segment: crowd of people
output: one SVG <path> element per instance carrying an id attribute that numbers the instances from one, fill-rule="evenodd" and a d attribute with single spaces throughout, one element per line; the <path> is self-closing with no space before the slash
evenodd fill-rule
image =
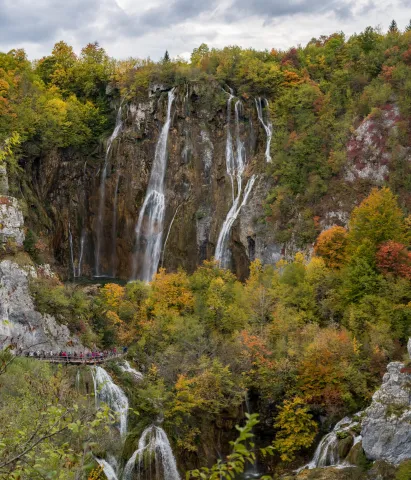
<path id="1" fill-rule="evenodd" d="M 30 357 L 34 357 L 44 359 L 58 359 L 65 360 L 68 362 L 73 360 L 96 361 L 116 356 L 120 354 L 127 354 L 127 347 L 123 347 L 120 351 L 115 348 L 111 350 L 97 351 L 88 351 L 84 352 L 68 351 L 62 350 L 57 352 L 40 350 L 34 351 L 26 351 L 23 356 Z"/>

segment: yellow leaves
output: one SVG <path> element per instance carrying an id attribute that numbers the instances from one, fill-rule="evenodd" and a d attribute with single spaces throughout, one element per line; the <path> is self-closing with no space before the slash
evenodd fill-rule
<path id="1" fill-rule="evenodd" d="M 341 268 L 345 261 L 348 241 L 346 229 L 340 226 L 334 226 L 320 233 L 314 248 L 315 253 L 323 258 L 327 267 L 332 268 Z"/>
<path id="2" fill-rule="evenodd" d="M 189 287 L 189 280 L 187 274 L 182 271 L 167 274 L 165 269 L 161 269 L 156 275 L 151 285 L 152 291 L 150 296 L 147 301 L 147 306 L 152 312 L 153 316 L 159 316 L 180 313 L 185 313 L 191 311 L 194 305 L 194 299 Z"/>
<path id="3" fill-rule="evenodd" d="M 107 308 L 112 310 L 117 311 L 120 305 L 120 303 L 124 298 L 125 291 L 123 287 L 117 284 L 110 283 L 105 285 L 100 291 L 100 296 L 102 300 Z"/>
<path id="4" fill-rule="evenodd" d="M 120 325 L 122 322 L 118 315 L 114 312 L 113 311 L 110 311 L 106 312 L 106 317 L 108 321 L 114 325 Z"/>

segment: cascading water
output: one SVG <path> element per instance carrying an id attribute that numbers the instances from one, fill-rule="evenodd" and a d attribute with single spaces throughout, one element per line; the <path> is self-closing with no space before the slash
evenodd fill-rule
<path id="1" fill-rule="evenodd" d="M 134 471 L 136 469 L 138 479 L 148 478 L 158 480 L 181 480 L 177 468 L 175 459 L 167 436 L 163 429 L 157 426 L 152 425 L 144 430 L 138 444 L 138 448 L 134 453 L 125 466 L 123 474 L 123 480 L 132 480 Z"/>
<path id="2" fill-rule="evenodd" d="M 234 154 L 234 150 L 230 127 L 231 102 L 234 97 L 230 91 L 227 107 L 228 112 L 227 121 L 226 163 L 227 172 L 231 180 L 233 201 L 232 205 L 227 215 L 219 234 L 215 254 L 215 258 L 223 268 L 228 268 L 230 261 L 229 239 L 232 227 L 240 212 L 242 207 L 247 203 L 248 198 L 256 179 L 254 174 L 247 182 L 242 201 L 241 202 L 242 190 L 242 177 L 246 163 L 246 157 L 244 144 L 241 139 L 240 132 L 240 114 L 242 106 L 240 99 L 235 103 L 235 124 L 236 150 Z M 236 183 L 236 192 L 233 184 Z"/>
<path id="3" fill-rule="evenodd" d="M 165 210 L 164 180 L 167 161 L 167 147 L 168 137 L 171 121 L 171 109 L 174 99 L 174 88 L 168 92 L 168 98 L 167 117 L 156 146 L 155 155 L 145 199 L 140 211 L 136 228 L 136 251 L 134 257 L 132 279 L 138 278 L 146 282 L 151 281 L 158 268 L 161 253 Z"/>
<path id="4" fill-rule="evenodd" d="M 128 361 L 123 361 L 123 363 L 121 364 L 119 364 L 119 368 L 124 372 L 129 373 L 137 380 L 142 380 L 143 378 L 143 374 L 135 369 L 131 367 Z"/>
<path id="5" fill-rule="evenodd" d="M 77 276 L 80 277 L 81 277 L 82 271 L 82 264 L 84 253 L 84 248 L 86 233 L 84 226 L 81 234 L 80 245 L 80 250 L 78 264 Z"/>
<path id="6" fill-rule="evenodd" d="M 102 459 L 96 457 L 95 459 L 102 468 L 106 477 L 107 477 L 107 480 L 118 480 L 117 474 L 116 473 L 113 467 L 106 460 Z"/>
<path id="7" fill-rule="evenodd" d="M 324 436 L 318 446 L 310 463 L 300 469 L 301 470 L 306 468 L 310 469 L 328 466 L 338 466 L 342 467 L 347 465 L 341 461 L 338 450 L 338 446 L 339 442 L 338 435 L 339 432 L 350 432 L 354 438 L 354 444 L 361 440 L 361 436 L 357 435 L 353 432 L 353 428 L 359 425 L 359 421 L 353 421 L 350 417 L 345 417 L 335 425 L 334 430 Z"/>
<path id="8" fill-rule="evenodd" d="M 256 106 L 258 118 L 264 129 L 266 133 L 267 137 L 267 141 L 265 155 L 267 162 L 271 162 L 271 158 L 270 151 L 272 135 L 272 124 L 269 117 L 268 107 L 269 107 L 268 100 L 259 98 L 255 99 Z M 264 120 L 264 111 L 266 111 L 266 120 Z M 265 107 L 263 104 L 264 101 Z"/>
<path id="9" fill-rule="evenodd" d="M 119 415 L 119 428 L 121 436 L 124 437 L 127 432 L 127 422 L 129 403 L 124 391 L 114 383 L 111 377 L 102 367 L 97 366 L 93 368 L 93 374 L 94 388 L 96 400 L 96 406 L 98 407 L 99 403 L 102 402 L 106 403 L 112 411 Z"/>
<path id="10" fill-rule="evenodd" d="M 105 187 L 107 176 L 109 154 L 113 143 L 120 133 L 122 126 L 122 105 L 120 104 L 116 119 L 115 127 L 108 141 L 105 156 L 104 163 L 101 175 L 99 194 L 99 204 L 96 229 L 96 242 L 95 265 L 95 277 L 101 276 L 100 263 L 101 252 L 104 222 Z"/>
<path id="11" fill-rule="evenodd" d="M 70 255 L 70 259 L 73 277 L 74 278 L 76 277 L 76 273 L 74 260 L 74 256 L 73 239 L 72 235 L 70 221 L 68 224 L 68 233 L 69 241 Z"/>
<path id="12" fill-rule="evenodd" d="M 115 277 L 116 273 L 117 255 L 116 250 L 117 228 L 117 219 L 118 197 L 118 192 L 120 176 L 120 173 L 117 173 L 114 198 L 113 203 L 112 226 L 112 277 Z"/>

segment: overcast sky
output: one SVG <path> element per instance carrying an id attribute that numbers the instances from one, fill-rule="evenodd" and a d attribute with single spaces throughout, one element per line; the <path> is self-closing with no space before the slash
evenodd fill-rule
<path id="1" fill-rule="evenodd" d="M 411 17 L 411 0 L 177 0 L 0 0 L 0 51 L 8 51 L 13 48 L 25 48 L 31 60 L 49 54 L 56 41 L 63 40 L 72 45 L 78 53 L 86 43 L 98 41 L 110 55 L 119 58 L 148 56 L 157 61 L 167 49 L 172 57 L 180 55 L 188 58 L 191 50 L 204 42 L 213 47 L 237 45 L 259 49 L 285 49 L 293 45 L 305 44 L 312 38 L 342 30 L 348 35 L 361 31 L 368 25 L 381 26 L 384 31 L 394 17 L 400 28 L 404 28 Z"/>

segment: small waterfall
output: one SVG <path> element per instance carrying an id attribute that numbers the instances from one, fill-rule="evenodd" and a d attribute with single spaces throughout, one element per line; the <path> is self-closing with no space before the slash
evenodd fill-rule
<path id="1" fill-rule="evenodd" d="M 94 388 L 96 400 L 96 408 L 102 402 L 106 403 L 112 411 L 119 415 L 120 431 L 121 436 L 124 437 L 127 432 L 127 420 L 129 404 L 128 400 L 122 389 L 115 384 L 110 375 L 101 367 L 97 366 L 92 369 L 93 374 Z"/>
<path id="2" fill-rule="evenodd" d="M 76 373 L 75 386 L 76 390 L 79 391 L 80 389 L 80 382 L 81 378 L 80 369 L 78 368 Z"/>
<path id="3" fill-rule="evenodd" d="M 77 276 L 80 277 L 81 277 L 82 271 L 82 264 L 84 253 L 84 248 L 86 233 L 85 228 L 83 227 L 81 235 L 80 244 L 80 250 L 78 264 Z"/>
<path id="4" fill-rule="evenodd" d="M 112 276 L 115 277 L 116 275 L 117 251 L 116 250 L 117 228 L 117 219 L 118 197 L 118 193 L 120 174 L 118 171 L 116 179 L 114 198 L 113 203 L 112 227 Z"/>
<path id="5" fill-rule="evenodd" d="M 123 363 L 119 365 L 119 368 L 124 372 L 129 373 L 134 376 L 135 379 L 138 380 L 142 380 L 143 378 L 143 374 L 135 369 L 131 367 L 128 361 L 123 361 Z"/>
<path id="6" fill-rule="evenodd" d="M 344 466 L 344 462 L 341 462 L 338 451 L 338 445 L 339 441 L 337 433 L 352 431 L 353 428 L 358 425 L 358 421 L 354 421 L 349 417 L 345 417 L 335 425 L 334 429 L 323 437 L 318 446 L 310 463 L 300 469 L 301 470 L 306 468 L 310 469 L 328 466 Z M 361 440 L 361 436 L 357 435 L 352 432 L 354 439 L 354 444 Z"/>
<path id="7" fill-rule="evenodd" d="M 270 151 L 272 135 L 272 124 L 269 117 L 268 107 L 269 107 L 268 101 L 265 99 L 262 100 L 260 97 L 255 99 L 256 106 L 258 118 L 264 129 L 266 133 L 267 137 L 267 141 L 265 155 L 267 162 L 271 162 L 271 158 Z M 266 122 L 264 119 L 264 109 L 266 112 Z M 263 104 L 264 101 L 265 107 Z"/>
<path id="8" fill-rule="evenodd" d="M 171 121 L 171 109 L 174 98 L 174 88 L 168 92 L 168 104 L 166 121 L 161 132 L 157 143 L 149 182 L 145 199 L 140 211 L 136 228 L 136 251 L 134 255 L 132 279 L 137 279 L 137 270 L 139 271 L 138 278 L 146 282 L 151 281 L 158 268 L 161 253 L 165 211 L 165 206 L 164 183 L 167 160 L 167 145 L 168 137 Z M 142 257 L 140 264 L 138 266 L 138 257 Z"/>
<path id="9" fill-rule="evenodd" d="M 170 223 L 168 231 L 165 239 L 163 248 L 162 252 L 161 261 L 161 267 L 163 267 L 164 259 L 165 252 L 167 243 L 171 230 L 173 224 L 178 211 L 182 204 L 180 204 L 176 209 L 176 210 Z"/>
<path id="10" fill-rule="evenodd" d="M 137 468 L 137 478 L 140 480 L 147 478 L 154 480 L 180 480 L 175 459 L 167 436 L 163 429 L 157 426 L 152 425 L 144 430 L 138 444 L 138 448 L 134 453 L 125 466 L 123 474 L 123 480 L 132 480 L 134 469 Z"/>
<path id="11" fill-rule="evenodd" d="M 70 255 L 70 259 L 72 270 L 73 279 L 74 278 L 76 278 L 76 273 L 74 260 L 74 256 L 73 239 L 72 235 L 70 221 L 68 224 L 68 233 L 69 241 Z"/>
<path id="12" fill-rule="evenodd" d="M 106 150 L 103 168 L 101 174 L 99 194 L 99 204 L 96 231 L 96 242 L 95 265 L 95 277 L 101 276 L 100 269 L 101 246 L 103 233 L 104 221 L 105 188 L 105 185 L 107 177 L 108 164 L 109 154 L 113 143 L 120 133 L 122 126 L 122 105 L 120 104 L 117 114 L 114 131 L 108 140 Z"/>
<path id="13" fill-rule="evenodd" d="M 116 473 L 114 469 L 106 460 L 102 459 L 96 457 L 95 459 L 102 468 L 104 473 L 107 478 L 107 480 L 118 480 L 117 474 Z"/>

